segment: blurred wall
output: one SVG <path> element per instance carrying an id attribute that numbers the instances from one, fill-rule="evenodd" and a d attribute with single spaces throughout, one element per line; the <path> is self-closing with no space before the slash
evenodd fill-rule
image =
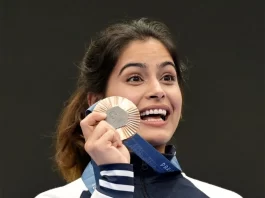
<path id="1" fill-rule="evenodd" d="M 180 1 L 84 1 L 36 1 L 2 0 L 0 8 L 1 16 L 0 34 L 1 48 L 1 127 L 1 152 L 3 157 L 1 161 L 1 186 L 0 196 L 4 198 L 18 197 L 23 198 L 33 197 L 41 192 L 64 184 L 58 173 L 56 173 L 52 164 L 53 147 L 52 140 L 57 119 L 64 103 L 74 89 L 77 76 L 77 67 L 92 36 L 104 27 L 117 19 L 140 17 L 151 17 L 165 22 L 171 29 L 178 42 L 181 57 L 192 67 L 185 93 L 184 119 L 180 124 L 174 141 L 178 149 L 178 157 L 183 168 L 187 175 L 237 192 L 247 198 L 262 198 L 264 191 L 264 87 L 264 11 L 263 1 L 198 1 L 194 0 Z"/>

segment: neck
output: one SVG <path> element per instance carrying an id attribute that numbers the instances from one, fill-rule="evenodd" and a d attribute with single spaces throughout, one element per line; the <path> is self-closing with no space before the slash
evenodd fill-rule
<path id="1" fill-rule="evenodd" d="M 155 149 L 161 153 L 165 153 L 165 149 L 166 145 L 157 145 L 159 146 L 154 146 Z"/>

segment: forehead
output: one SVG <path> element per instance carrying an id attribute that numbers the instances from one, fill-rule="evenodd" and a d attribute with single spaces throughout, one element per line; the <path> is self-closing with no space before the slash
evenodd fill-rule
<path id="1" fill-rule="evenodd" d="M 151 39 L 143 40 L 145 41 L 139 40 L 133 41 L 128 44 L 122 52 L 119 57 L 116 64 L 115 69 L 118 69 L 129 62 L 138 62 L 146 64 L 148 66 L 154 66 L 161 63 L 162 62 L 167 61 L 171 61 L 173 62 L 172 58 L 170 54 L 164 45 L 159 41 L 155 39 L 149 38 Z"/>

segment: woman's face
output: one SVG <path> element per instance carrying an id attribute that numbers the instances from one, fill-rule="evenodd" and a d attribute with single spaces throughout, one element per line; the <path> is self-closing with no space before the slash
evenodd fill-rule
<path id="1" fill-rule="evenodd" d="M 160 151 L 163 152 L 165 145 L 171 138 L 178 124 L 181 115 L 182 97 L 178 83 L 176 71 L 174 67 L 174 63 L 169 53 L 162 43 L 154 39 L 149 39 L 145 41 L 133 41 L 123 50 L 110 76 L 107 86 L 106 93 L 106 97 L 113 96 L 119 96 L 124 97 L 132 101 L 139 109 L 141 117 L 140 127 L 138 133 L 140 136 L 150 143 Z"/>

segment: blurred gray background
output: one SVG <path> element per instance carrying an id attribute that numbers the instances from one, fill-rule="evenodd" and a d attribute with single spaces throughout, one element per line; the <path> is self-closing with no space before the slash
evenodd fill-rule
<path id="1" fill-rule="evenodd" d="M 185 90 L 184 119 L 179 126 L 174 142 L 178 150 L 178 157 L 182 167 L 187 175 L 237 192 L 247 198 L 264 198 L 264 192 L 264 38 L 264 1 L 208 1 L 204 0 L 168 1 L 103 1 L 97 0 L 63 1 L 1 0 L 0 8 L 1 18 L 0 30 L 1 102 L 1 155 L 1 198 L 11 198 L 15 197 L 26 198 L 33 197 L 43 191 L 65 184 L 53 167 L 52 159 L 53 153 L 52 137 L 54 133 L 57 119 L 64 103 L 74 89 L 77 76 L 77 65 L 84 53 L 86 47 L 96 32 L 118 19 L 141 17 L 150 17 L 164 22 L 169 26 L 178 42 L 179 51 L 183 60 L 191 66 L 188 83 Z"/>

